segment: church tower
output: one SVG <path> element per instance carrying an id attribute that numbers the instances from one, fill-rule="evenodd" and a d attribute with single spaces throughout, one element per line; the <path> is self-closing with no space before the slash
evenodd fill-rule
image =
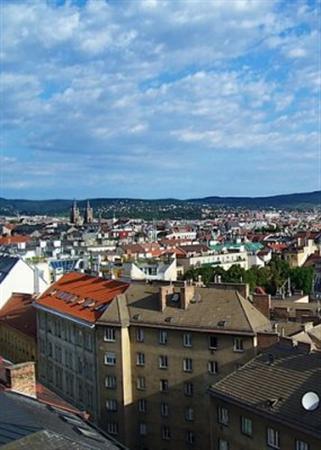
<path id="1" fill-rule="evenodd" d="M 77 207 L 77 203 L 75 199 L 71 208 L 70 215 L 70 222 L 74 224 L 79 224 L 80 214 L 79 208 Z"/>
<path id="2" fill-rule="evenodd" d="M 89 201 L 88 199 L 87 203 L 84 216 L 84 220 L 85 224 L 89 224 L 93 223 L 93 208 L 91 208 Z"/>

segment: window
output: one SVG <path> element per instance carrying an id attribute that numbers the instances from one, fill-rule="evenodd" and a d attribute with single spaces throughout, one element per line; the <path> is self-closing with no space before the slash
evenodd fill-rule
<path id="1" fill-rule="evenodd" d="M 161 435 L 163 440 L 170 440 L 171 436 L 170 429 L 168 426 L 163 426 L 161 430 Z"/>
<path id="2" fill-rule="evenodd" d="M 194 421 L 194 412 L 193 408 L 190 408 L 190 407 L 185 410 L 185 420 L 188 421 Z"/>
<path id="3" fill-rule="evenodd" d="M 279 431 L 272 428 L 268 428 L 267 431 L 267 443 L 270 447 L 274 449 L 278 449 L 280 448 L 280 444 Z"/>
<path id="4" fill-rule="evenodd" d="M 160 355 L 159 358 L 159 368 L 162 369 L 167 369 L 168 367 L 168 357 L 165 355 Z"/>
<path id="5" fill-rule="evenodd" d="M 221 439 L 219 439 L 218 442 L 218 449 L 221 450 L 229 450 L 229 445 L 228 441 Z"/>
<path id="6" fill-rule="evenodd" d="M 117 411 L 117 400 L 113 399 L 109 399 L 107 400 L 106 401 L 106 409 L 109 411 Z"/>
<path id="7" fill-rule="evenodd" d="M 209 361 L 208 364 L 208 372 L 211 374 L 216 374 L 218 371 L 218 365 L 216 361 Z"/>
<path id="8" fill-rule="evenodd" d="M 187 396 L 193 396 L 193 383 L 184 383 L 184 395 Z"/>
<path id="9" fill-rule="evenodd" d="M 251 436 L 252 434 L 252 420 L 248 418 L 242 416 L 241 419 L 241 432 L 246 435 Z"/>
<path id="10" fill-rule="evenodd" d="M 165 402 L 161 402 L 160 407 L 160 413 L 162 417 L 167 417 L 169 414 L 169 408 L 168 403 Z"/>
<path id="11" fill-rule="evenodd" d="M 109 342 L 115 342 L 116 340 L 116 332 L 115 328 L 109 327 L 108 326 L 105 330 L 104 341 Z"/>
<path id="12" fill-rule="evenodd" d="M 140 352 L 136 354 L 136 365 L 139 366 L 144 366 L 145 364 L 145 354 Z"/>
<path id="13" fill-rule="evenodd" d="M 111 375 L 107 375 L 105 379 L 105 387 L 108 389 L 116 389 L 117 385 L 117 381 L 116 376 Z"/>
<path id="14" fill-rule="evenodd" d="M 112 422 L 108 422 L 107 425 L 107 431 L 109 434 L 113 434 L 114 435 L 118 434 L 118 423 Z"/>
<path id="15" fill-rule="evenodd" d="M 166 345 L 168 341 L 168 334 L 166 330 L 160 330 L 159 335 L 159 344 Z"/>
<path id="16" fill-rule="evenodd" d="M 195 442 L 195 436 L 194 432 L 190 431 L 187 431 L 186 434 L 186 442 L 189 444 L 194 444 Z"/>
<path id="17" fill-rule="evenodd" d="M 136 331 L 136 341 L 139 342 L 144 342 L 144 330 L 141 328 L 137 328 Z"/>
<path id="18" fill-rule="evenodd" d="M 168 380 L 163 379 L 161 380 L 160 381 L 160 391 L 163 392 L 167 392 L 169 388 Z"/>
<path id="19" fill-rule="evenodd" d="M 116 364 L 116 354 L 112 352 L 106 352 L 105 355 L 104 361 L 106 366 L 107 365 L 112 366 Z"/>
<path id="20" fill-rule="evenodd" d="M 145 399 L 140 399 L 138 402 L 138 411 L 142 413 L 145 413 L 147 409 L 147 400 Z"/>
<path id="21" fill-rule="evenodd" d="M 295 440 L 295 450 L 309 450 L 309 444 L 300 440 Z"/>
<path id="22" fill-rule="evenodd" d="M 183 343 L 184 347 L 192 347 L 192 337 L 191 333 L 184 333 L 183 338 Z"/>
<path id="23" fill-rule="evenodd" d="M 147 427 L 145 423 L 140 423 L 139 426 L 139 434 L 142 435 L 146 435 L 147 433 Z"/>
<path id="24" fill-rule="evenodd" d="M 209 349 L 216 349 L 217 347 L 217 338 L 218 337 L 210 335 L 212 336 L 209 336 Z"/>
<path id="25" fill-rule="evenodd" d="M 47 348 L 48 356 L 51 357 L 53 356 L 53 346 L 51 342 L 49 341 L 47 345 L 48 345 L 48 350 Z"/>
<path id="26" fill-rule="evenodd" d="M 240 352 L 244 351 L 243 343 L 243 339 L 241 338 L 236 337 L 233 341 L 233 350 L 236 352 Z"/>
<path id="27" fill-rule="evenodd" d="M 218 407 L 218 423 L 225 425 L 228 425 L 229 421 L 229 413 L 227 408 L 222 407 Z"/>
<path id="28" fill-rule="evenodd" d="M 88 333 L 85 333 L 84 336 L 84 345 L 86 350 L 91 351 L 93 350 L 93 344 L 92 335 Z"/>
<path id="29" fill-rule="evenodd" d="M 188 358 L 184 358 L 186 359 L 183 359 L 183 371 L 186 372 L 192 372 L 192 359 Z"/>
<path id="30" fill-rule="evenodd" d="M 137 388 L 138 390 L 142 390 L 146 389 L 146 382 L 145 377 L 138 377 L 137 380 Z"/>

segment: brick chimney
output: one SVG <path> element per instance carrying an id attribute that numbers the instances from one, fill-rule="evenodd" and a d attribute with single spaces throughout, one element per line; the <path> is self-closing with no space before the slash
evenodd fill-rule
<path id="1" fill-rule="evenodd" d="M 263 294 L 253 293 L 253 306 L 257 309 L 265 316 L 269 319 L 270 319 L 271 301 L 271 296 L 268 294 Z"/>
<path id="2" fill-rule="evenodd" d="M 24 362 L 26 363 L 15 364 L 10 366 L 6 368 L 6 383 L 9 388 L 13 391 L 27 396 L 36 397 L 36 385 L 35 366 L 35 362 Z"/>
<path id="3" fill-rule="evenodd" d="M 181 308 L 186 310 L 190 302 L 194 297 L 195 293 L 195 286 L 192 284 L 189 285 L 185 282 L 183 287 L 180 289 L 181 295 L 180 294 L 181 304 Z"/>
<path id="4" fill-rule="evenodd" d="M 174 292 L 174 286 L 170 284 L 171 285 L 164 286 L 160 286 L 159 293 L 159 305 L 160 311 L 164 311 L 165 308 L 167 303 L 167 296 L 173 294 Z"/>

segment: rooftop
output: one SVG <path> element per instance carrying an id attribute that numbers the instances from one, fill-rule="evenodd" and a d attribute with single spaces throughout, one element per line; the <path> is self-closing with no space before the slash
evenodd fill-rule
<path id="1" fill-rule="evenodd" d="M 0 324 L 3 323 L 18 330 L 23 333 L 35 338 L 36 336 L 36 316 L 34 308 L 32 307 L 33 297 L 31 294 L 14 293 L 9 299 L 0 311 Z"/>
<path id="2" fill-rule="evenodd" d="M 58 281 L 51 285 L 49 289 L 36 300 L 35 306 L 42 307 L 82 320 L 93 323 L 100 317 L 114 298 L 118 295 L 122 293 L 128 288 L 128 284 L 120 281 L 112 280 L 108 280 L 98 277 L 94 277 L 84 274 L 76 272 L 72 272 L 61 277 Z"/>
<path id="3" fill-rule="evenodd" d="M 313 412 L 305 410 L 300 402 L 304 394 L 311 391 L 316 393 L 321 399 L 321 352 L 308 353 L 299 347 L 294 347 L 278 344 L 266 352 L 255 358 L 230 375 L 213 385 L 210 390 L 211 394 L 227 401 L 235 402 L 251 409 L 255 409 L 257 413 L 272 415 L 275 420 L 285 421 L 291 425 L 321 438 L 321 409 L 319 408 Z"/>

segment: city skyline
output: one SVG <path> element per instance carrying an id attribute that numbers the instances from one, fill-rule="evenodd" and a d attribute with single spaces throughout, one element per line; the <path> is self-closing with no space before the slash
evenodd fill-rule
<path id="1" fill-rule="evenodd" d="M 2 28 L 2 66 L 1 83 L 3 91 L 1 171 L 1 198 L 78 198 L 111 197 L 152 198 L 187 198 L 211 196 L 264 196 L 320 190 L 320 112 L 318 108 L 320 89 L 320 1 L 312 1 L 233 1 L 181 2 L 149 0 L 129 2 L 97 1 L 1 2 Z"/>

